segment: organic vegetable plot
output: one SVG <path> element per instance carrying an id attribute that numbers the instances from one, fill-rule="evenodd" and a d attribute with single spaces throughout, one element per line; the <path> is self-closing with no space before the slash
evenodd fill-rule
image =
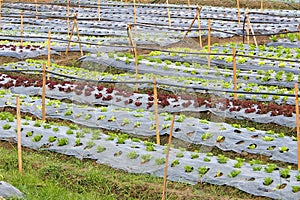
<path id="1" fill-rule="evenodd" d="M 179 146 L 171 149 L 167 165 L 169 170 L 167 176 L 169 180 L 197 184 L 204 182 L 235 187 L 250 194 L 278 199 L 300 199 L 300 171 L 296 170 L 298 143 L 295 131 L 297 115 L 294 86 L 299 80 L 299 49 L 275 45 L 271 46 L 234 43 L 208 46 L 198 49 L 176 48 L 168 49 L 163 46 L 179 42 L 184 36 L 195 16 L 196 6 L 138 4 L 135 20 L 133 4 L 102 2 L 99 16 L 96 2 L 81 2 L 83 7 L 78 7 L 72 1 L 69 14 L 66 5 L 54 5 L 38 4 L 38 19 L 36 19 L 36 4 L 4 3 L 2 9 L 0 55 L 22 59 L 18 62 L 3 64 L 0 68 L 0 109 L 6 111 L 14 111 L 17 106 L 15 100 L 16 96 L 20 96 L 22 117 L 21 123 L 22 145 L 34 149 L 43 149 L 74 156 L 80 159 L 86 158 L 93 159 L 98 163 L 107 165 L 133 173 L 145 173 L 163 177 L 167 151 L 165 146 L 152 143 L 149 138 L 168 135 L 173 131 L 173 137 L 189 145 L 202 145 L 206 151 L 199 149 L 187 150 Z M 201 30 L 204 37 L 208 36 L 207 19 L 211 20 L 212 35 L 221 38 L 246 35 L 238 22 L 236 9 L 209 7 L 203 6 L 201 12 Z M 253 30 L 257 34 L 276 34 L 282 31 L 296 32 L 299 21 L 299 11 L 279 11 L 265 10 L 261 13 L 250 9 L 249 14 Z M 85 55 L 78 60 L 78 67 L 62 66 L 46 61 L 34 60 L 37 56 L 63 53 L 66 49 L 69 38 L 67 16 L 70 20 L 69 29 L 74 24 L 74 13 L 78 13 L 78 33 L 74 31 L 69 51 L 79 51 L 79 35 Z M 16 129 L 16 116 L 9 112 L 0 112 L 0 140 L 17 140 Z M 132 49 L 129 31 L 140 50 L 147 50 L 147 54 L 137 56 L 128 51 Z M 49 65 L 49 80 L 45 81 L 46 99 L 42 99 L 43 89 L 42 69 L 44 65 Z M 242 119 L 257 125 L 270 124 L 269 130 L 262 130 L 240 123 Z M 188 37 L 199 37 L 198 24 L 194 23 Z M 232 54 L 234 47 L 237 51 L 237 75 L 233 71 L 234 56 Z M 51 30 L 51 51 L 48 52 L 47 33 Z M 47 122 L 42 121 L 44 107 L 46 112 Z M 298 41 L 298 36 L 289 35 L 293 42 Z M 224 153 L 213 154 L 210 149 L 216 149 Z M 55 123 L 57 121 L 68 122 L 68 126 Z M 233 76 L 237 76 L 237 85 L 235 90 Z M 290 126 L 291 133 L 280 130 Z M 247 9 L 241 9 L 242 21 Z M 20 16 L 20 9 L 23 9 L 23 22 Z M 175 123 L 173 130 L 171 124 L 173 115 Z M 171 21 L 167 18 L 169 6 Z M 227 151 L 234 155 L 229 158 Z M 24 30 L 20 30 L 22 21 Z M 272 40 L 278 39 L 271 35 Z M 45 100 L 45 107 L 41 106 Z"/>

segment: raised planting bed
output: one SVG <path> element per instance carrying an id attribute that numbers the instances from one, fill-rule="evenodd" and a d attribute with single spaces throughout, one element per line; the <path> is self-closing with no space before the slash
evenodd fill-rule
<path id="1" fill-rule="evenodd" d="M 176 121 L 174 137 L 190 143 L 199 144 L 203 144 L 209 146 L 215 146 L 223 150 L 231 150 L 239 153 L 246 152 L 257 154 L 261 154 L 272 157 L 271 159 L 293 163 L 297 163 L 295 152 L 297 148 L 296 137 L 287 137 L 282 133 L 275 133 L 271 131 L 260 131 L 249 127 L 244 129 L 237 125 L 231 125 L 224 123 L 217 123 L 186 116 L 181 114 L 176 116 Z M 142 134 L 142 136 L 155 136 L 155 117 L 154 113 L 139 107 L 133 108 L 124 108 L 117 106 L 113 106 L 109 103 L 100 107 L 92 107 L 83 105 L 69 104 L 56 100 L 46 100 L 46 106 L 47 116 L 51 118 L 57 118 L 70 121 L 94 128 L 102 128 L 112 130 L 117 130 L 131 134 Z M 30 113 L 40 118 L 41 116 L 41 106 L 39 106 L 41 101 L 38 97 L 31 97 L 21 96 L 22 100 L 22 106 L 21 110 L 26 113 Z M 160 134 L 164 135 L 169 133 L 171 117 L 171 114 L 160 111 L 159 120 L 160 123 L 159 128 Z M 13 98 L 8 91 L 2 90 L 2 95 L 0 101 L 0 107 L 15 107 Z M 282 146 L 289 146 L 285 151 L 281 151 Z M 70 99 L 75 101 L 77 99 L 70 97 Z M 25 87 L 22 91 L 26 90 Z"/>
<path id="2" fill-rule="evenodd" d="M 74 156 L 81 159 L 85 158 L 94 159 L 97 163 L 104 164 L 133 173 L 150 173 L 157 176 L 162 177 L 164 173 L 165 153 L 165 147 L 148 142 L 144 142 L 138 139 L 128 139 L 125 135 L 105 134 L 98 130 L 86 129 L 80 129 L 76 126 L 62 126 L 52 123 L 43 123 L 26 118 L 22 120 L 22 145 L 30 148 L 48 150 Z M 263 165 L 258 160 L 247 164 L 243 158 L 230 159 L 222 154 L 216 155 L 187 151 L 171 148 L 169 159 L 168 180 L 186 182 L 195 185 L 198 181 L 221 185 L 227 185 L 235 187 L 254 195 L 271 197 L 277 199 L 281 198 L 288 199 L 298 199 L 300 194 L 295 189 L 299 181 L 299 172 L 288 168 L 279 168 L 274 164 L 269 164 Z M 6 113 L 1 113 L 0 127 L 9 124 L 12 128 L 2 130 L 0 136 L 1 140 L 16 140 L 14 116 Z M 35 124 L 39 123 L 39 127 Z"/>
<path id="3" fill-rule="evenodd" d="M 150 6 L 139 4 L 136 15 L 137 29 L 138 35 L 134 36 L 140 44 L 146 43 L 150 43 L 164 46 L 175 42 L 177 38 L 181 38 L 193 20 L 196 10 L 195 6 L 189 7 L 170 7 L 171 23 L 172 27 L 168 28 L 169 22 L 166 6 L 162 5 Z M 117 5 L 107 4 L 101 10 L 101 21 L 98 21 L 97 6 L 92 8 L 82 7 L 71 8 L 69 16 L 73 16 L 77 11 L 78 15 L 78 19 L 80 35 L 107 36 L 115 38 L 122 36 L 127 36 L 127 24 L 131 24 L 134 22 L 133 15 L 133 6 L 122 3 Z M 37 21 L 35 17 L 35 4 L 15 4 L 5 3 L 2 7 L 5 13 L 15 13 L 13 14 L 3 14 L 3 31 L 8 33 L 13 30 L 18 30 L 20 21 L 19 14 L 19 9 L 26 9 L 24 21 L 25 25 L 24 27 L 25 31 L 41 33 L 47 33 L 48 30 L 65 35 L 67 34 L 67 30 L 65 21 L 61 20 L 49 20 L 40 18 L 65 18 L 67 15 L 65 6 L 39 5 L 40 13 L 44 13 Z M 286 10 L 277 11 L 265 10 L 261 13 L 256 10 L 250 10 L 250 18 L 255 34 L 277 33 L 283 31 L 297 31 L 297 26 L 299 23 L 299 12 Z M 207 19 L 212 19 L 211 26 L 213 36 L 224 38 L 225 37 L 231 37 L 235 35 L 243 35 L 243 28 L 237 24 L 237 10 L 230 8 L 203 7 L 201 11 L 201 27 L 203 30 L 203 35 L 207 35 Z M 195 23 L 192 31 L 189 36 L 198 37 L 197 23 Z M 241 8 L 241 15 L 244 16 L 245 10 Z M 88 20 L 94 20 L 92 25 Z M 114 43 L 112 39 L 110 44 Z M 223 23 L 226 22 L 226 27 Z"/>
<path id="4" fill-rule="evenodd" d="M 190 70 L 196 69 L 202 70 L 203 74 L 205 78 L 189 77 L 182 77 L 174 76 L 174 73 L 167 72 L 172 76 L 160 76 L 158 73 L 157 78 L 159 83 L 159 87 L 172 92 L 177 93 L 179 90 L 187 88 L 188 93 L 196 93 L 205 91 L 212 94 L 228 98 L 233 97 L 232 93 L 215 92 L 214 89 L 224 90 L 229 89 L 233 90 L 233 84 L 230 77 L 230 73 L 227 69 L 225 75 L 218 74 L 219 69 L 215 67 L 213 69 L 209 69 L 204 65 L 200 65 L 193 63 L 189 65 Z M 61 66 L 55 64 L 51 64 L 51 72 L 57 73 L 53 77 L 61 79 L 63 77 L 67 77 L 74 80 L 79 79 L 98 81 L 111 81 L 117 84 L 123 82 L 129 87 L 133 87 L 133 84 L 126 84 L 127 81 L 132 82 L 136 81 L 135 76 L 129 73 L 115 74 L 111 74 L 106 72 L 113 70 L 109 65 L 98 64 L 93 62 L 83 62 L 81 68 Z M 287 104 L 294 105 L 294 98 L 287 96 L 281 96 L 281 94 L 287 95 L 291 95 L 294 93 L 293 89 L 285 88 L 280 88 L 277 86 L 273 86 L 259 85 L 258 83 L 250 82 L 246 82 L 243 76 L 241 83 L 238 83 L 238 89 L 246 93 L 237 95 L 242 99 L 248 99 L 260 101 L 274 101 L 279 104 Z M 41 70 L 42 66 L 45 62 L 28 59 L 26 62 L 21 62 L 6 64 L 0 67 L 6 70 L 24 70 L 21 72 L 26 72 L 26 70 Z M 152 82 L 152 74 L 147 73 L 138 75 L 139 80 Z M 140 88 L 152 88 L 151 84 L 139 83 Z M 258 94 L 247 94 L 247 92 L 266 93 L 273 93 L 278 95 Z M 187 63 L 172 62 L 171 64 L 175 66 L 179 63 L 182 68 Z M 152 65 L 146 65 L 151 72 L 151 66 L 155 66 L 156 64 L 152 62 Z M 208 79 L 213 77 L 213 73 L 217 76 L 218 80 L 214 79 Z M 268 71 L 264 72 L 257 71 L 257 74 L 269 73 Z M 179 87 L 169 87 L 164 84 L 168 84 Z M 122 54 L 118 53 L 114 57 L 118 58 Z M 132 69 L 134 68 L 133 64 L 129 64 Z M 281 73 L 281 77 L 284 77 L 285 73 Z M 103 54 L 98 54 L 99 58 Z M 113 55 L 111 52 L 109 56 Z M 241 78 L 237 79 L 240 81 Z"/>

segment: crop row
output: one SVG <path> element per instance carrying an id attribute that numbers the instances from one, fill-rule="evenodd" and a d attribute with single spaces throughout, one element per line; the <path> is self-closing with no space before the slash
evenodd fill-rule
<path id="1" fill-rule="evenodd" d="M 118 135 L 111 133 L 107 135 L 98 130 L 86 129 L 80 129 L 75 125 L 63 126 L 52 123 L 43 123 L 40 121 L 33 121 L 28 117 L 22 120 L 22 144 L 27 147 L 35 149 L 43 149 L 62 153 L 75 156 L 79 158 L 89 158 L 97 160 L 98 163 L 104 163 L 116 168 L 122 169 L 134 173 L 151 173 L 157 176 L 163 177 L 163 165 L 165 162 L 165 147 L 134 138 L 130 139 L 125 135 Z M 249 164 L 242 158 L 230 159 L 222 154 L 216 155 L 209 153 L 190 152 L 183 149 L 177 149 L 171 148 L 168 178 L 175 181 L 182 181 L 191 183 L 204 182 L 230 185 L 252 194 L 266 196 L 274 198 L 283 198 L 287 199 L 299 197 L 299 186 L 300 176 L 299 172 L 290 168 L 278 168 L 276 164 L 263 164 L 258 160 L 251 160 Z M 15 117 L 8 113 L 0 113 L 1 120 L 0 125 L 3 130 L 0 135 L 1 140 L 12 139 L 16 140 L 15 125 Z M 243 187 L 239 184 L 242 183 Z"/>

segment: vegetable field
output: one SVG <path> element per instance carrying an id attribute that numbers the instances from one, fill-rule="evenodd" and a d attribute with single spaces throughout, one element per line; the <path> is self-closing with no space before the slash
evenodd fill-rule
<path id="1" fill-rule="evenodd" d="M 9 2 L 0 0 L 0 140 L 18 143 L 19 170 L 22 174 L 21 146 L 39 151 L 44 150 L 95 161 L 98 165 L 104 165 L 133 174 L 147 174 L 165 179 L 161 187 L 162 199 L 168 199 L 167 181 L 196 185 L 207 184 L 233 187 L 256 197 L 276 199 L 300 199 L 300 142 L 298 89 L 300 62 L 300 14 L 298 1 L 271 1 L 276 5 L 283 4 L 288 7 L 273 9 L 263 8 L 271 2 L 253 1 L 253 5 L 259 4 L 260 8 L 248 8 L 236 1 L 233 7 L 198 5 L 188 2 L 173 4 L 146 3 L 86 0 L 55 0 L 43 2 Z M 26 197 L 26 193 L 5 194 L 0 183 L 0 199 L 15 196 Z M 7 180 L 2 172 L 0 159 L 0 181 Z"/>

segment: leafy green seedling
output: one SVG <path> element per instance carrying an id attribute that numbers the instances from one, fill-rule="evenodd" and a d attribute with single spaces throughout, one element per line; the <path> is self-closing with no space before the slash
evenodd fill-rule
<path id="1" fill-rule="evenodd" d="M 218 158 L 218 162 L 222 164 L 228 163 L 227 162 L 229 158 L 221 154 L 219 154 L 217 160 Z"/>
<path id="2" fill-rule="evenodd" d="M 201 135 L 201 139 L 205 141 L 206 140 L 207 140 L 213 136 L 213 134 L 211 133 L 204 133 Z"/>
<path id="3" fill-rule="evenodd" d="M 289 148 L 285 146 L 281 146 L 283 147 L 279 147 L 279 151 L 282 153 L 284 153 L 290 150 L 289 149 Z"/>
<path id="4" fill-rule="evenodd" d="M 33 131 L 28 131 L 25 136 L 28 137 L 32 136 L 33 135 Z"/>
<path id="5" fill-rule="evenodd" d="M 9 130 L 11 127 L 11 125 L 9 124 L 5 124 L 1 127 L 5 130 Z"/>
<path id="6" fill-rule="evenodd" d="M 136 151 L 132 151 L 130 152 L 125 156 L 130 159 L 135 159 L 139 156 Z"/>
<path id="7" fill-rule="evenodd" d="M 258 146 L 255 144 L 251 144 L 246 148 L 250 149 L 254 149 Z"/>
<path id="8" fill-rule="evenodd" d="M 88 141 L 86 144 L 86 148 L 89 149 L 93 147 L 94 145 L 95 147 L 95 145 L 94 141 Z"/>
<path id="9" fill-rule="evenodd" d="M 270 177 L 265 177 L 264 180 L 263 184 L 267 186 L 271 185 L 273 183 L 273 179 Z"/>
<path id="10" fill-rule="evenodd" d="M 195 159 L 199 158 L 199 154 L 198 153 L 194 153 L 192 154 L 191 155 L 191 159 Z"/>
<path id="11" fill-rule="evenodd" d="M 57 141 L 57 145 L 59 146 L 63 146 L 68 144 L 68 138 L 58 138 Z"/>
<path id="12" fill-rule="evenodd" d="M 152 156 L 148 154 L 145 154 L 141 156 L 142 160 L 141 163 L 143 164 L 149 162 L 151 160 Z"/>
<path id="13" fill-rule="evenodd" d="M 201 177 L 207 173 L 209 169 L 210 168 L 206 168 L 208 167 L 204 165 L 205 166 L 201 166 L 198 168 L 199 176 Z"/>
<path id="14" fill-rule="evenodd" d="M 39 142 L 43 136 L 41 135 L 43 134 L 39 134 L 35 135 L 32 139 L 33 142 Z"/>
<path id="15" fill-rule="evenodd" d="M 74 133 L 73 130 L 69 129 L 66 131 L 66 134 L 70 135 Z"/>
<path id="16" fill-rule="evenodd" d="M 263 166 L 257 165 L 259 166 L 253 166 L 253 171 L 261 171 L 262 167 Z"/>
<path id="17" fill-rule="evenodd" d="M 186 165 L 184 166 L 185 172 L 189 173 L 193 171 L 194 168 L 192 166 Z"/>
<path id="18" fill-rule="evenodd" d="M 48 139 L 48 141 L 52 143 L 52 142 L 56 141 L 57 137 L 55 136 L 49 136 Z"/>
<path id="19" fill-rule="evenodd" d="M 75 146 L 81 146 L 82 145 L 80 137 L 79 139 L 78 137 L 75 141 Z"/>
<path id="20" fill-rule="evenodd" d="M 283 178 L 289 178 L 290 176 L 290 169 L 289 168 L 285 168 L 279 171 L 280 172 L 280 176 Z"/>
<path id="21" fill-rule="evenodd" d="M 54 132 L 58 132 L 59 130 L 59 128 L 57 127 L 53 127 L 52 130 Z"/>
<path id="22" fill-rule="evenodd" d="M 155 161 L 157 165 L 161 165 L 165 163 L 166 162 L 165 158 L 159 158 L 155 159 Z"/>
<path id="23" fill-rule="evenodd" d="M 292 188 L 292 192 L 295 193 L 299 192 L 300 190 L 300 186 L 296 185 L 298 186 L 293 185 Z"/>
<path id="24" fill-rule="evenodd" d="M 277 165 L 275 164 L 267 164 L 264 169 L 266 171 L 264 172 L 271 173 L 277 168 Z"/>
<path id="25" fill-rule="evenodd" d="M 175 160 L 173 160 L 171 164 L 171 167 L 174 167 L 180 164 L 179 160 L 177 159 Z"/>
<path id="26" fill-rule="evenodd" d="M 180 158 L 184 157 L 184 156 L 183 152 L 180 152 L 176 154 L 177 159 L 178 158 Z"/>
<path id="27" fill-rule="evenodd" d="M 98 145 L 100 146 L 97 146 L 97 151 L 96 149 L 97 153 L 100 153 L 106 150 L 106 148 L 102 146 Z"/>
<path id="28" fill-rule="evenodd" d="M 232 170 L 228 175 L 228 177 L 233 178 L 240 174 L 241 172 L 241 170 Z"/>

